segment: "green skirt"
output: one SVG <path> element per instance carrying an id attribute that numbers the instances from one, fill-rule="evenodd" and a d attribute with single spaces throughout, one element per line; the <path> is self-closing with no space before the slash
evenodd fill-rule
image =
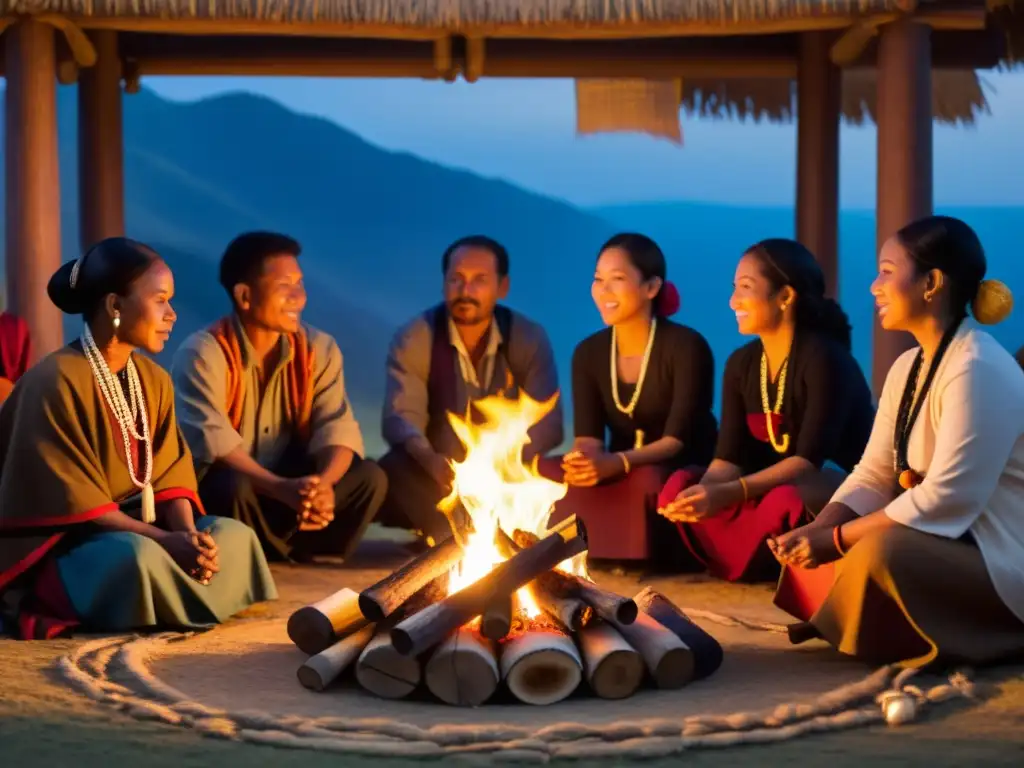
<path id="1" fill-rule="evenodd" d="M 253 604 L 277 598 L 276 587 L 256 535 L 249 527 L 232 519 L 204 515 L 196 521 L 197 528 L 210 534 L 217 544 L 220 570 L 207 585 L 202 585 L 183 571 L 157 542 L 141 535 L 124 532 L 101 533 L 90 536 L 57 557 L 56 564 L 65 592 L 83 629 L 96 632 L 117 632 L 146 629 L 205 629 L 222 622 Z"/>

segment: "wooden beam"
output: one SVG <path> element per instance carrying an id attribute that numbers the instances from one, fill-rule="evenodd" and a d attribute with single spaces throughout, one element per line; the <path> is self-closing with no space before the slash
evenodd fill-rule
<path id="1" fill-rule="evenodd" d="M 930 28 L 906 20 L 888 26 L 880 32 L 878 61 L 879 69 L 876 113 L 877 119 L 877 193 L 876 232 L 878 249 L 903 226 L 933 212 L 933 145 Z M 887 374 L 892 364 L 913 342 L 909 334 L 882 330 L 875 316 L 872 381 L 876 395 L 880 394 Z"/>
<path id="2" fill-rule="evenodd" d="M 61 263 L 60 186 L 55 69 L 57 64 L 54 27 L 38 21 L 25 18 L 5 31 L 6 111 L 5 149 L 6 239 L 6 264 L 8 307 L 28 324 L 33 342 L 34 361 L 62 347 L 62 314 L 48 299 L 47 283 Z"/>
<path id="3" fill-rule="evenodd" d="M 812 32 L 802 35 L 799 72 L 797 83 L 797 161 L 796 226 L 797 238 L 817 257 L 825 275 L 827 296 L 838 298 L 839 134 L 842 95 L 841 72 L 830 60 L 830 51 L 834 35 L 821 32 Z"/>
<path id="4" fill-rule="evenodd" d="M 122 71 L 117 34 L 114 30 L 98 30 L 90 35 L 98 56 L 95 66 L 82 69 L 78 93 L 78 106 L 80 246 L 83 252 L 102 238 L 125 235 L 124 199 L 122 95 L 121 86 Z"/>

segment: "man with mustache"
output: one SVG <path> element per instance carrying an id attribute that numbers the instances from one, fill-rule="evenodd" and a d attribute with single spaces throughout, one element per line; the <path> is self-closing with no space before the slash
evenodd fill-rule
<path id="1" fill-rule="evenodd" d="M 465 459 L 465 449 L 449 423 L 446 413 L 465 414 L 471 401 L 500 393 L 513 398 L 521 391 L 537 401 L 546 401 L 558 391 L 557 372 L 550 340 L 541 325 L 497 303 L 507 296 L 509 288 L 509 256 L 504 247 L 489 237 L 474 235 L 456 241 L 442 254 L 443 302 L 416 316 L 394 336 L 387 359 L 387 383 L 382 434 L 392 449 L 380 462 L 388 478 L 389 491 L 379 519 L 385 524 L 416 530 L 428 545 L 452 535 L 450 525 L 436 505 L 450 490 L 453 477 L 450 462 Z M 563 441 L 563 415 L 560 401 L 531 431 L 523 460 L 546 453 Z"/>
<path id="2" fill-rule="evenodd" d="M 209 514 L 230 516 L 253 527 L 270 557 L 303 563 L 319 555 L 350 556 L 383 501 L 386 489 L 386 476 L 375 463 L 364 459 L 364 440 L 345 391 L 342 355 L 334 338 L 299 321 L 307 299 L 299 263 L 300 245 L 288 236 L 267 232 L 251 232 L 238 236 L 227 248 L 220 263 L 220 281 L 234 304 L 232 313 L 186 340 L 176 353 L 172 369 L 179 423 L 197 466 L 200 496 Z"/>

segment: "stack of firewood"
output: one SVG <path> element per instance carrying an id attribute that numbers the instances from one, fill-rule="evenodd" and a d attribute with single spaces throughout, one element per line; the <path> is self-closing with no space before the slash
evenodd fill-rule
<path id="1" fill-rule="evenodd" d="M 502 683 L 516 700 L 531 704 L 551 704 L 570 696 L 585 678 L 589 690 L 599 698 L 616 699 L 632 696 L 648 678 L 659 689 L 679 688 L 716 670 L 722 660 L 721 646 L 664 597 L 648 587 L 631 599 L 601 589 L 591 581 L 556 569 L 559 564 L 586 551 L 586 534 L 581 522 L 572 517 L 542 538 L 517 530 L 511 538 L 499 531 L 496 545 L 507 559 L 474 583 L 448 595 L 448 575 L 464 554 L 456 538 L 439 544 L 359 594 L 347 588 L 295 612 L 288 621 L 289 638 L 310 657 L 297 671 L 301 684 L 321 692 L 351 669 L 362 688 L 389 699 L 405 698 L 422 685 L 436 698 L 451 705 L 478 706 L 489 700 Z M 516 592 L 526 586 L 542 614 L 530 618 L 517 603 Z"/>

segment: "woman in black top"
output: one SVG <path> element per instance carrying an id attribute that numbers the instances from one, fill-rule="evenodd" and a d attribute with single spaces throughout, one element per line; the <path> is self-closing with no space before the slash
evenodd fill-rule
<path id="1" fill-rule="evenodd" d="M 575 433 L 574 449 L 563 458 L 564 481 L 571 486 L 568 499 L 578 501 L 579 509 L 592 516 L 591 553 L 595 558 L 648 558 L 647 505 L 644 500 L 657 492 L 670 471 L 692 464 L 706 465 L 712 455 L 718 428 L 712 411 L 714 392 L 714 362 L 709 344 L 698 332 L 667 319 L 679 309 L 679 296 L 674 286 L 666 280 L 666 259 L 657 244 L 641 234 L 617 234 L 602 247 L 596 265 L 591 295 L 607 327 L 578 343 L 572 360 L 572 386 Z M 602 484 L 599 498 L 583 494 L 580 489 Z"/>
<path id="2" fill-rule="evenodd" d="M 863 454 L 875 413 L 871 393 L 864 375 L 850 353 L 850 327 L 844 311 L 824 294 L 824 275 L 811 253 L 796 241 L 772 238 L 750 248 L 738 264 L 730 307 L 735 311 L 740 332 L 760 337 L 735 352 L 727 362 L 723 386 L 722 423 L 714 460 L 698 484 L 692 474 L 678 474 L 669 480 L 658 503 L 661 514 L 678 523 L 683 539 L 714 575 L 731 580 L 756 580 L 778 576 L 778 566 L 767 550 L 766 540 L 802 523 L 806 506 L 816 513 Z M 824 468 L 829 462 L 839 470 Z"/>

